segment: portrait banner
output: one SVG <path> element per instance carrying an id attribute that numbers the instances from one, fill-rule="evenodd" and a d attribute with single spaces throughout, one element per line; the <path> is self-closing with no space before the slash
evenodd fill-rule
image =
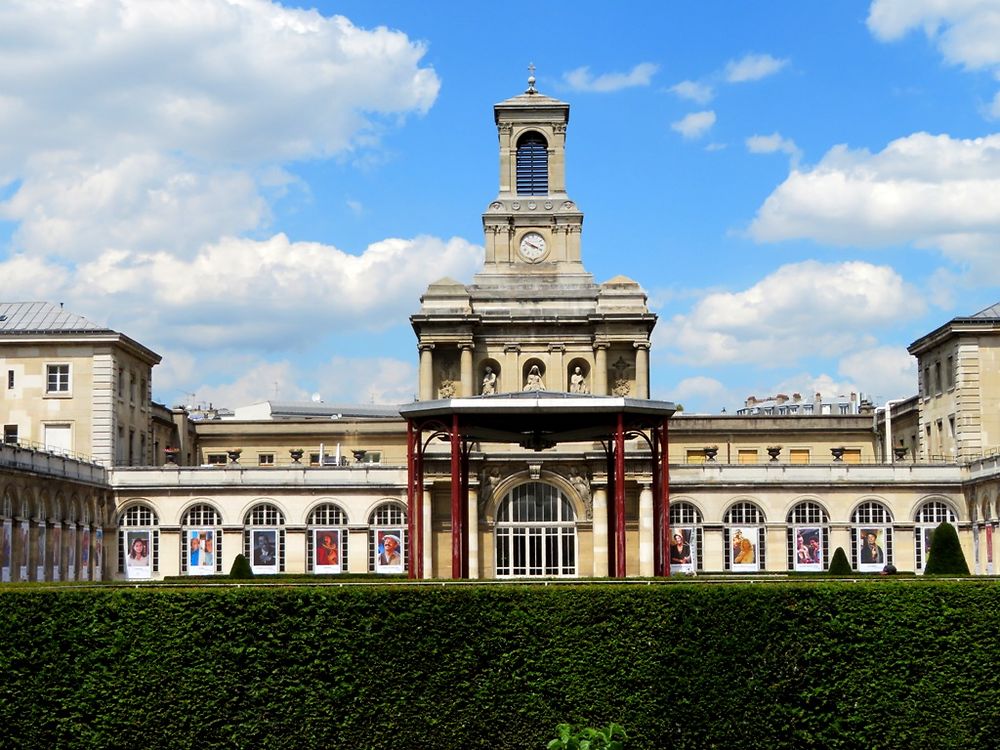
<path id="1" fill-rule="evenodd" d="M 11 578 L 12 554 L 12 538 L 13 528 L 11 519 L 5 519 L 3 522 L 2 537 L 2 546 L 0 546 L 0 556 L 2 556 L 2 561 L 0 561 L 0 581 L 5 582 L 10 582 Z"/>
<path id="2" fill-rule="evenodd" d="M 376 557 L 375 572 L 382 574 L 395 574 L 404 572 L 403 560 L 404 552 L 403 542 L 404 538 L 403 529 L 399 528 L 381 528 L 376 530 Z"/>
<path id="3" fill-rule="evenodd" d="M 858 550 L 858 572 L 881 572 L 887 562 L 884 545 L 886 527 L 863 527 L 856 530 Z"/>
<path id="4" fill-rule="evenodd" d="M 211 529 L 196 529 L 187 531 L 188 575 L 213 575 L 216 571 L 215 546 L 215 531 Z"/>
<path id="5" fill-rule="evenodd" d="M 793 531 L 795 542 L 794 570 L 798 572 L 822 572 L 825 567 L 823 548 L 822 529 L 818 527 L 795 527 Z"/>
<path id="6" fill-rule="evenodd" d="M 76 580 L 76 556 L 77 530 L 75 526 L 71 526 L 67 531 L 66 535 L 67 553 L 67 580 Z"/>
<path id="7" fill-rule="evenodd" d="M 93 552 L 94 572 L 93 576 L 95 581 L 99 581 L 103 579 L 103 554 L 104 550 L 103 537 L 103 529 L 99 528 L 94 531 L 94 548 Z"/>
<path id="8" fill-rule="evenodd" d="M 44 522 L 37 527 L 36 548 L 36 567 L 35 580 L 40 581 L 46 580 L 45 563 L 46 565 L 46 533 L 47 529 Z"/>
<path id="9" fill-rule="evenodd" d="M 80 574 L 80 580 L 90 580 L 91 539 L 91 531 L 88 527 L 84 527 L 81 532 Z"/>
<path id="10" fill-rule="evenodd" d="M 341 529 L 313 529 L 314 554 L 313 567 L 315 574 L 338 574 L 342 572 L 341 557 Z"/>
<path id="11" fill-rule="evenodd" d="M 149 579 L 152 575 L 152 568 L 150 559 L 152 547 L 151 540 L 151 532 L 147 530 L 128 530 L 125 534 L 125 573 L 127 579 Z"/>
<path id="12" fill-rule="evenodd" d="M 671 543 L 669 551 L 670 574 L 691 574 L 695 572 L 697 563 L 696 538 L 695 530 L 691 527 L 673 527 L 671 531 Z"/>
<path id="13" fill-rule="evenodd" d="M 251 534 L 251 566 L 254 573 L 274 574 L 279 572 L 278 557 L 278 529 L 252 529 Z"/>
<path id="14" fill-rule="evenodd" d="M 19 580 L 23 581 L 28 580 L 30 545 L 30 528 L 29 521 L 21 521 L 20 529 L 21 541 L 20 547 L 21 553 L 21 561 L 19 567 Z"/>
<path id="15" fill-rule="evenodd" d="M 730 528 L 731 562 L 731 569 L 735 572 L 759 572 L 759 526 L 740 526 Z"/>

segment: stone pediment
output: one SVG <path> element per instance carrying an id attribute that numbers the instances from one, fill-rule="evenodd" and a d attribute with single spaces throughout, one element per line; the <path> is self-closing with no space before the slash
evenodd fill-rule
<path id="1" fill-rule="evenodd" d="M 597 307 L 599 312 L 648 312 L 646 293 L 638 283 L 622 274 L 600 284 Z"/>
<path id="2" fill-rule="evenodd" d="M 471 304 L 469 294 L 465 285 L 449 277 L 444 277 L 428 285 L 427 289 L 421 297 L 421 309 L 425 312 L 431 310 L 438 312 L 456 312 L 466 314 L 471 312 Z"/>

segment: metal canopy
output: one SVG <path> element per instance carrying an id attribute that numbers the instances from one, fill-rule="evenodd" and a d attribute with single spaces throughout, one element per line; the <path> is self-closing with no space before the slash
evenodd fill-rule
<path id="1" fill-rule="evenodd" d="M 422 425 L 438 421 L 449 427 L 454 416 L 460 417 L 462 436 L 478 442 L 513 443 L 540 450 L 559 443 L 594 440 L 606 437 L 616 429 L 618 416 L 623 415 L 626 430 L 649 429 L 660 425 L 676 412 L 675 405 L 671 402 L 546 391 L 539 391 L 417 402 L 400 407 L 400 413 L 406 419 Z"/>

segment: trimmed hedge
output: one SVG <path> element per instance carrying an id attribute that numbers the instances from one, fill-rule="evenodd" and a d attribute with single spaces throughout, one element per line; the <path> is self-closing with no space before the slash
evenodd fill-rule
<path id="1" fill-rule="evenodd" d="M 629 733 L 628 748 L 743 748 L 970 747 L 990 745 L 1000 729 L 1000 588 L 992 581 L 896 581 L 884 579 L 860 583 L 517 586 L 226 587 L 207 589 L 0 589 L 0 745 L 11 747 L 113 748 L 198 746 L 199 750 L 228 747 L 423 748 L 542 748 L 560 722 L 594 726 L 617 722 Z"/>
<path id="2" fill-rule="evenodd" d="M 933 532 L 931 543 L 931 549 L 926 563 L 925 574 L 931 575 L 936 574 L 969 575 L 969 569 L 955 527 L 947 522 L 942 522 Z"/>

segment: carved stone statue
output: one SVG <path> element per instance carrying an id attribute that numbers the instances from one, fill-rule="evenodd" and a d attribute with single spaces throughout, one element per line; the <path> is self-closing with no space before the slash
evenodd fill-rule
<path id="1" fill-rule="evenodd" d="M 493 395 L 497 393 L 496 382 L 497 384 L 497 377 L 490 366 L 487 366 L 482 380 L 481 393 L 483 395 Z"/>
<path id="2" fill-rule="evenodd" d="M 578 467 L 572 467 L 569 472 L 569 481 L 578 493 L 586 508 L 586 516 L 588 520 L 592 520 L 592 499 L 590 483 L 584 474 Z"/>
<path id="3" fill-rule="evenodd" d="M 450 399 L 455 397 L 457 393 L 457 386 L 452 376 L 451 372 L 445 370 L 442 374 L 441 383 L 438 392 L 438 397 L 442 399 Z"/>
<path id="4" fill-rule="evenodd" d="M 589 389 L 586 383 L 585 377 L 580 366 L 576 366 L 570 378 L 570 392 L 584 394 L 589 393 Z"/>
<path id="5" fill-rule="evenodd" d="M 539 391 L 544 390 L 544 385 L 538 365 L 532 365 L 527 376 L 524 391 Z"/>

